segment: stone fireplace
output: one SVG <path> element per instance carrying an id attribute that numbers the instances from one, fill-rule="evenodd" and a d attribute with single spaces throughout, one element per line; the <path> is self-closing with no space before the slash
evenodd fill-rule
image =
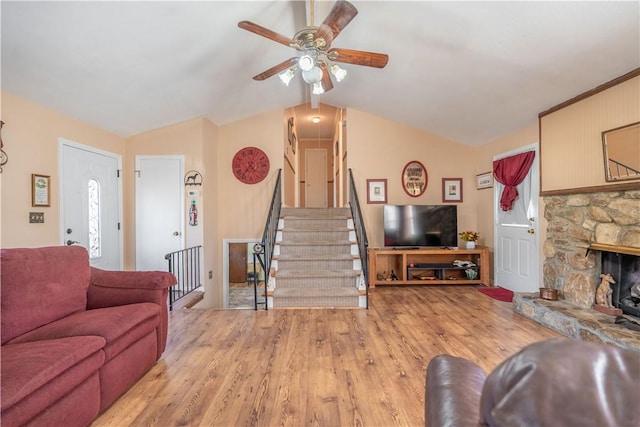
<path id="1" fill-rule="evenodd" d="M 618 282 L 620 273 L 636 270 L 640 251 L 640 191 L 627 191 L 605 192 L 545 197 L 545 218 L 548 222 L 547 239 L 544 243 L 543 287 L 557 289 L 559 297 L 557 301 L 545 301 L 532 294 L 523 294 L 514 299 L 514 309 L 518 312 L 565 334 L 579 338 L 608 342 L 626 347 L 640 348 L 640 332 L 628 329 L 615 323 L 616 317 L 599 313 L 592 309 L 595 299 L 596 289 L 603 271 L 603 251 L 588 249 L 592 246 L 611 248 L 606 251 L 615 254 L 604 256 L 604 268 L 613 268 L 614 262 L 623 261 L 619 270 L 610 272 Z M 624 257 L 618 255 L 615 248 L 619 249 Z"/>

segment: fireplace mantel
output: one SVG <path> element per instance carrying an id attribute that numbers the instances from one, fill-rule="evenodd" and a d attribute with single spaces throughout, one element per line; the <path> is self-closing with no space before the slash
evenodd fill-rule
<path id="1" fill-rule="evenodd" d="M 640 256 L 640 248 L 604 244 L 596 243 L 592 243 L 588 246 L 588 250 L 594 250 L 606 252 L 611 252 L 624 254 L 631 255 Z"/>

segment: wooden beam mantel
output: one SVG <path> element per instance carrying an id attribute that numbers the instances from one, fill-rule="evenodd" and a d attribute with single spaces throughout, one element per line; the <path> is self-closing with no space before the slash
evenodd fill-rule
<path id="1" fill-rule="evenodd" d="M 640 256 L 640 248 L 604 244 L 596 243 L 591 243 L 588 248 L 588 250 L 593 250 L 609 252 L 620 253 L 630 255 Z"/>

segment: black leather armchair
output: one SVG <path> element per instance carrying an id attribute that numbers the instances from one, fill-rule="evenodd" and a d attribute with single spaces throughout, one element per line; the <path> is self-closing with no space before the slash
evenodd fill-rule
<path id="1" fill-rule="evenodd" d="M 582 426 L 640 426 L 640 352 L 598 343 L 565 339 L 553 339 L 530 345 L 506 360 L 487 376 L 481 368 L 469 360 L 448 355 L 440 355 L 431 360 L 427 369 L 425 413 L 426 425 L 432 427 L 463 426 Z"/>

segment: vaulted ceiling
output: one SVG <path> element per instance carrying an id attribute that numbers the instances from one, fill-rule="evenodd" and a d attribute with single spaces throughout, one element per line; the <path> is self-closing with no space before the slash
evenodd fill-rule
<path id="1" fill-rule="evenodd" d="M 4 0 L 0 3 L 2 40 L 2 89 L 109 131 L 127 136 L 202 115 L 220 126 L 267 111 L 292 107 L 313 101 L 299 75 L 286 88 L 276 76 L 258 83 L 251 77 L 295 55 L 295 50 L 238 28 L 237 23 L 246 19 L 290 38 L 309 21 L 309 1 L 91 2 L 17 2 Z M 347 78 L 314 101 L 324 104 L 360 110 L 471 145 L 481 145 L 535 121 L 539 112 L 640 67 L 640 2 L 592 1 L 546 2 L 352 1 L 359 13 L 333 43 L 333 47 L 388 53 L 390 61 L 384 70 L 346 64 Z M 332 8 L 334 1 L 315 1 L 315 25 L 319 24 Z"/>

